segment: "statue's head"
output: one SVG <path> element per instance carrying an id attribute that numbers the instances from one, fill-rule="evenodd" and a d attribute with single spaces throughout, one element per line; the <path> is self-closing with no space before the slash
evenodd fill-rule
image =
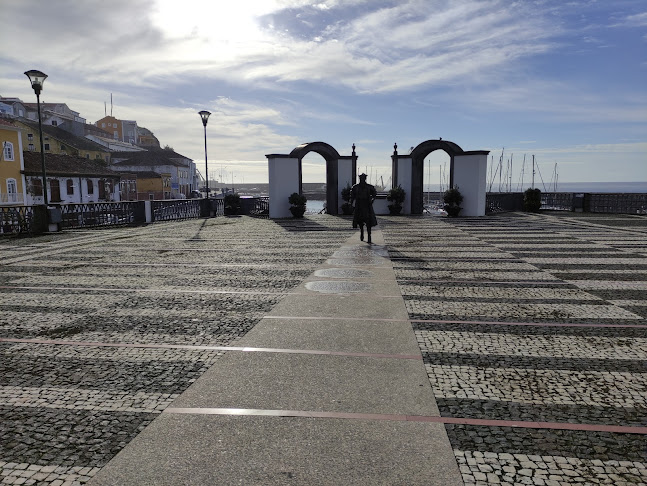
<path id="1" fill-rule="evenodd" d="M 365 182 L 367 178 L 367 174 L 363 173 L 359 175 L 360 182 Z"/>

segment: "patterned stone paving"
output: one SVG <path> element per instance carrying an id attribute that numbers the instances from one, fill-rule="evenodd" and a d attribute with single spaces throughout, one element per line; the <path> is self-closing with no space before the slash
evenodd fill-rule
<path id="1" fill-rule="evenodd" d="M 172 349 L 162 345 L 232 346 L 287 293 L 329 258 L 350 235 L 348 220 L 323 215 L 299 221 L 267 221 L 243 217 L 164 223 L 144 227 L 72 232 L 29 239 L 0 241 L 0 337 L 42 342 L 0 342 L 0 484 L 76 485 L 86 483 L 122 448 L 223 354 L 215 349 Z M 441 413 L 445 417 L 636 426 L 647 426 L 647 219 L 636 216 L 554 214 L 526 215 L 517 213 L 483 218 L 384 217 L 379 219 Z M 647 485 L 647 441 L 644 435 L 603 432 L 463 425 L 445 426 L 465 484 L 565 485 L 578 484 Z M 80 345 L 88 342 L 149 345 L 154 347 L 104 347 Z"/>
<path id="2" fill-rule="evenodd" d="M 483 218 L 411 218 L 407 219 L 385 218 L 381 222 L 402 291 L 442 416 L 508 420 L 637 426 L 647 426 L 647 328 L 647 267 L 647 218 L 635 216 L 553 214 L 525 215 L 516 213 Z M 577 484 L 647 485 L 647 439 L 644 435 L 488 426 L 446 425 L 465 484 L 547 485 L 558 486 Z"/>
<path id="3" fill-rule="evenodd" d="M 285 295 L 328 258 L 350 235 L 350 225 L 344 219 L 321 216 L 300 222 L 257 220 L 245 217 L 163 223 L 144 227 L 56 234 L 31 239 L 0 241 L 0 287 L 0 337 L 72 343 L 66 344 L 0 342 L 0 484 L 76 485 L 85 483 L 223 354 L 217 350 L 87 346 L 75 345 L 89 342 L 123 344 L 218 346 L 234 344 Z"/>

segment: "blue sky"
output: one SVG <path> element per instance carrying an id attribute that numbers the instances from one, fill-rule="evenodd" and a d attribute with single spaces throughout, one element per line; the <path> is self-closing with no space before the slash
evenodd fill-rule
<path id="1" fill-rule="evenodd" d="M 266 182 L 268 153 L 287 153 L 303 142 L 325 141 L 347 156 L 355 142 L 360 166 L 388 179 L 394 142 L 402 153 L 424 141 L 441 137 L 469 150 L 491 150 L 496 164 L 505 146 L 504 161 L 513 156 L 513 182 L 518 183 L 524 153 L 528 161 L 534 154 L 546 179 L 557 162 L 560 181 L 647 181 L 647 2 L 643 0 L 547 0 L 525 1 L 481 0 L 235 0 L 116 0 L 109 2 L 90 0 L 0 0 L 3 23 L 0 35 L 0 96 L 17 96 L 30 103 L 35 97 L 23 72 L 35 68 L 48 74 L 41 99 L 48 102 L 65 102 L 92 123 L 104 115 L 104 103 L 114 99 L 113 114 L 151 129 L 161 141 L 204 166 L 203 128 L 197 112 L 203 109 L 213 112 L 207 128 L 210 171 L 236 182 Z M 324 181 L 324 159 L 313 153 L 304 160 L 304 181 Z M 442 152 L 431 154 L 431 180 L 436 181 L 447 156 Z"/>

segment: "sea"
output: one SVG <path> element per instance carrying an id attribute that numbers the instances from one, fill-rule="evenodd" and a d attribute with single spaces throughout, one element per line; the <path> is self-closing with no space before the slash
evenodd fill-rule
<path id="1" fill-rule="evenodd" d="M 544 192 L 588 193 L 647 193 L 647 181 L 640 181 L 638 182 L 561 182 L 557 184 L 556 191 L 553 185 L 543 185 L 541 182 L 534 185 Z M 326 201 L 318 199 L 307 200 L 306 213 L 311 214 L 316 214 L 322 212 Z M 424 185 L 424 192 L 431 192 L 432 199 L 435 193 L 439 193 L 441 188 L 438 184 Z M 519 188 L 514 184 L 512 192 L 522 192 L 528 187 Z M 498 183 L 492 186 L 492 192 L 498 192 Z M 504 189 L 499 192 L 506 192 Z"/>

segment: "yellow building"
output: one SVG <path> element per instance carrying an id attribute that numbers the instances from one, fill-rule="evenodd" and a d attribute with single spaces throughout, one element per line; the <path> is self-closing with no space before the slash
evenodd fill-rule
<path id="1" fill-rule="evenodd" d="M 2 151 L 0 153 L 0 206 L 14 206 L 23 205 L 25 200 L 25 190 L 24 179 L 21 171 L 24 169 L 23 150 L 21 134 L 20 128 L 10 121 L 5 119 L 0 118 L 0 147 Z"/>
<path id="2" fill-rule="evenodd" d="M 47 125 L 43 125 L 43 144 L 45 153 L 76 156 L 94 160 L 100 159 L 106 162 L 110 162 L 110 153 L 107 148 L 83 137 L 80 137 L 58 127 Z M 16 125 L 22 128 L 22 139 L 23 149 L 27 151 L 40 152 L 40 142 L 38 122 L 34 122 L 24 119 L 15 120 Z"/>
<path id="3" fill-rule="evenodd" d="M 122 184 L 121 192 L 122 200 L 155 200 L 170 199 L 171 191 L 171 173 L 157 173 L 153 171 L 120 171 Z"/>

